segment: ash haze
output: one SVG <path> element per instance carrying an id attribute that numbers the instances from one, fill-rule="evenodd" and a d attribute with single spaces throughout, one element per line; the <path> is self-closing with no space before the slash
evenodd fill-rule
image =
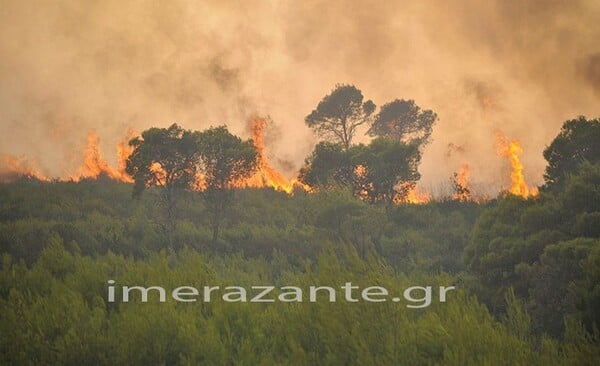
<path id="1" fill-rule="evenodd" d="M 434 110 L 439 116 L 431 141 L 424 151 L 421 186 L 434 190 L 449 182 L 449 178 L 463 163 L 470 164 L 473 189 L 493 190 L 508 186 L 508 164 L 494 149 L 494 135 L 499 131 L 520 141 L 524 151 L 521 158 L 528 183 L 540 184 L 545 163 L 541 154 L 565 120 L 581 115 L 600 116 L 600 1 L 404 1 L 400 2 L 324 1 L 89 1 L 30 1 L 0 0 L 0 153 L 26 157 L 50 176 L 59 176 L 76 168 L 81 162 L 87 133 L 94 129 L 102 140 L 101 147 L 108 161 L 114 163 L 114 147 L 132 127 L 139 132 L 151 126 L 166 126 L 174 122 L 193 130 L 226 123 L 234 133 L 249 137 L 248 122 L 253 115 L 270 116 L 274 122 L 267 145 L 272 163 L 291 178 L 318 141 L 304 123 L 304 118 L 337 83 L 352 83 L 379 106 L 396 98 L 414 99 L 420 107 Z"/>

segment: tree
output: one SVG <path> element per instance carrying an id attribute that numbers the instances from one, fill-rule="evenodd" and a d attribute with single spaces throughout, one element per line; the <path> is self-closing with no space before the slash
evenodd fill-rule
<path id="1" fill-rule="evenodd" d="M 555 232 L 546 231 L 540 232 L 536 238 L 526 238 L 521 224 L 521 218 L 534 204 L 533 200 L 526 200 L 519 196 L 509 195 L 502 198 L 493 206 L 484 211 L 478 219 L 472 233 L 471 241 L 466 247 L 463 254 L 463 259 L 468 269 L 477 276 L 481 288 L 476 289 L 478 297 L 487 304 L 493 313 L 498 313 L 502 311 L 505 303 L 506 290 L 511 286 L 515 287 L 516 294 L 520 296 L 526 295 L 526 286 L 517 286 L 523 282 L 515 271 L 515 267 L 522 263 L 529 265 L 535 262 L 541 254 L 545 246 L 551 244 L 559 234 Z"/>
<path id="2" fill-rule="evenodd" d="M 423 110 L 412 100 L 397 99 L 382 106 L 379 113 L 375 117 L 373 124 L 367 133 L 373 137 L 384 137 L 408 143 L 415 143 L 419 146 L 427 143 L 432 132 L 432 128 L 438 118 L 436 113 L 430 110 Z"/>
<path id="3" fill-rule="evenodd" d="M 408 191 L 420 177 L 417 169 L 421 156 L 416 144 L 409 144 L 384 138 L 376 138 L 368 145 L 355 149 L 351 159 L 355 170 L 355 187 L 357 194 L 370 202 L 384 202 L 391 204 L 397 199 L 405 197 Z"/>
<path id="4" fill-rule="evenodd" d="M 546 182 L 545 187 L 555 191 L 560 189 L 564 184 L 566 177 L 574 173 L 577 169 L 579 164 L 585 160 L 594 163 L 600 162 L 600 119 L 587 120 L 585 117 L 581 116 L 579 118 L 567 121 L 563 125 L 559 134 L 544 151 L 543 154 L 548 163 L 544 176 Z"/>
<path id="5" fill-rule="evenodd" d="M 542 192 L 539 197 L 527 199 L 512 195 L 500 198 L 496 204 L 487 208 L 479 218 L 471 236 L 471 241 L 465 249 L 463 258 L 469 270 L 476 275 L 480 286 L 475 289 L 478 297 L 495 313 L 502 312 L 504 292 L 511 286 L 518 296 L 526 299 L 536 328 L 555 336 L 560 336 L 564 330 L 563 316 L 579 318 L 589 330 L 596 328 L 600 313 L 596 309 L 600 299 L 600 292 L 596 285 L 599 272 L 594 266 L 599 263 L 596 256 L 600 253 L 600 192 L 600 164 L 580 163 L 575 173 L 567 177 L 560 191 Z"/>
<path id="6" fill-rule="evenodd" d="M 594 291 L 598 278 L 594 278 L 594 271 L 597 276 L 598 270 L 588 265 L 594 254 L 600 253 L 600 240 L 580 237 L 569 241 L 563 241 L 547 246 L 539 260 L 527 269 L 531 284 L 529 292 L 532 299 L 532 315 L 541 329 L 555 337 L 559 337 L 564 333 L 564 314 L 573 314 L 587 325 L 589 330 L 593 331 L 599 310 L 594 306 L 600 298 Z"/>
<path id="7" fill-rule="evenodd" d="M 167 128 L 151 128 L 143 132 L 140 137 L 133 138 L 128 144 L 134 148 L 126 163 L 126 172 L 134 178 L 134 187 L 133 192 L 134 196 L 138 196 L 146 189 L 152 187 L 162 187 L 163 199 L 166 209 L 166 228 L 168 247 L 173 250 L 173 238 L 176 210 L 176 191 L 182 189 L 189 189 L 193 187 L 196 181 L 198 150 L 197 146 L 196 133 L 189 130 L 185 130 L 176 124 L 174 124 Z"/>
<path id="8" fill-rule="evenodd" d="M 355 145 L 346 150 L 339 144 L 324 142 L 319 143 L 312 154 L 306 161 L 305 167 L 301 169 L 300 176 L 301 181 L 311 186 L 329 188 L 336 186 L 349 188 L 355 196 L 372 203 L 381 202 L 391 203 L 396 199 L 404 197 L 408 191 L 420 177 L 417 170 L 421 156 L 417 145 L 383 138 L 376 138 L 368 145 Z"/>
<path id="9" fill-rule="evenodd" d="M 348 150 L 358 127 L 371 121 L 370 117 L 375 110 L 375 104 L 370 100 L 363 102 L 363 96 L 361 91 L 352 85 L 348 85 L 338 84 L 332 92 L 320 101 L 316 109 L 311 112 L 305 119 L 305 123 L 320 135 L 332 141 L 341 143 L 345 150 Z"/>
<path id="10" fill-rule="evenodd" d="M 243 141 L 238 137 L 231 134 L 225 126 L 219 126 L 201 132 L 198 136 L 200 170 L 203 175 L 205 187 L 204 196 L 209 208 L 212 212 L 212 234 L 213 246 L 217 243 L 220 227 L 224 212 L 232 198 L 234 184 L 252 175 L 257 169 L 259 156 L 252 140 Z"/>
<path id="11" fill-rule="evenodd" d="M 312 154 L 306 159 L 304 167 L 300 170 L 299 179 L 304 183 L 312 187 L 323 187 L 330 188 L 335 185 L 344 186 L 350 186 L 352 182 L 352 170 L 350 164 L 349 152 L 344 150 L 342 144 L 338 143 L 324 142 L 320 142 L 315 148 Z"/>

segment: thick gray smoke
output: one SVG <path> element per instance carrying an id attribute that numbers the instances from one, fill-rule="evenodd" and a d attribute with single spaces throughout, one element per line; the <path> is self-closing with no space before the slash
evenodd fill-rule
<path id="1" fill-rule="evenodd" d="M 563 121 L 581 114 L 593 117 L 600 115 L 600 1 L 408 1 L 404 2 L 322 1 L 132 1 L 27 1 L 5 0 L 0 3 L 0 154 L 24 155 L 37 162 L 48 175 L 61 176 L 79 165 L 88 130 L 97 130 L 105 155 L 111 161 L 115 144 L 123 138 L 129 126 L 139 131 L 151 126 L 166 126 L 174 121 L 194 130 L 226 122 L 235 133 L 247 135 L 247 119 L 255 115 L 269 115 L 277 126 L 279 137 L 268 146 L 273 162 L 292 176 L 312 149 L 316 140 L 302 120 L 337 83 L 353 83 L 379 106 L 396 98 L 414 99 L 421 107 L 434 110 L 441 117 L 434 129 L 433 141 L 426 149 L 421 169 L 424 185 L 433 188 L 445 183 L 462 162 L 470 164 L 473 183 L 493 189 L 507 185 L 507 163 L 494 150 L 494 133 L 499 130 L 521 142 L 526 176 L 530 183 L 540 183 L 544 166 L 542 151 L 558 131 Z"/>

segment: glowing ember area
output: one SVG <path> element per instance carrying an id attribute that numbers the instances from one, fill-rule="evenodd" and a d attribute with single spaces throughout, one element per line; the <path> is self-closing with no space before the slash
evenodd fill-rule
<path id="1" fill-rule="evenodd" d="M 432 197 L 431 193 L 416 186 L 408 186 L 408 183 L 403 183 L 396 187 L 401 192 L 407 189 L 406 195 L 402 198 L 393 199 L 396 204 L 406 203 L 411 204 L 425 204 L 431 201 Z"/>
<path id="2" fill-rule="evenodd" d="M 420 189 L 419 187 L 415 187 L 410 190 L 409 191 L 405 199 L 403 200 L 407 203 L 416 204 L 424 204 L 429 202 L 433 199 L 431 193 Z"/>
<path id="3" fill-rule="evenodd" d="M 453 200 L 457 200 L 461 202 L 472 201 L 471 190 L 469 187 L 470 170 L 468 164 L 462 164 L 460 169 L 458 173 L 455 173 L 453 181 L 455 191 L 452 197 Z"/>
<path id="4" fill-rule="evenodd" d="M 99 147 L 100 140 L 95 132 L 90 132 L 87 137 L 87 143 L 85 151 L 83 164 L 78 169 L 74 175 L 71 175 L 71 179 L 76 182 L 82 179 L 93 179 L 98 177 L 103 174 L 115 180 L 126 182 L 133 182 L 132 178 L 126 174 L 125 169 L 126 160 L 131 153 L 131 149 L 125 141 L 118 144 L 117 149 L 119 164 L 117 168 L 110 166 L 102 157 Z M 133 132 L 129 131 L 128 136 L 133 136 Z"/>
<path id="5" fill-rule="evenodd" d="M 507 157 L 511 166 L 511 172 L 510 176 L 511 182 L 511 186 L 509 190 L 510 193 L 526 198 L 530 196 L 536 196 L 538 193 L 538 189 L 534 187 L 529 188 L 524 178 L 523 167 L 519 157 L 523 152 L 523 151 L 518 141 L 514 139 L 509 141 L 503 133 L 499 132 L 496 135 L 496 144 L 498 153 L 500 156 Z"/>
<path id="6" fill-rule="evenodd" d="M 157 162 L 153 162 L 150 167 L 150 171 L 154 174 L 154 179 L 156 180 L 156 184 L 159 186 L 163 186 L 163 188 L 166 184 L 166 173 L 160 163 Z M 195 181 L 200 182 L 200 178 Z"/>
<path id="7" fill-rule="evenodd" d="M 364 200 L 368 200 L 369 196 L 367 189 L 372 189 L 372 184 L 365 186 L 365 180 L 367 172 L 367 168 L 363 165 L 357 165 L 354 169 L 354 175 L 357 182 L 360 188 L 355 193 L 360 199 Z"/>
<path id="8" fill-rule="evenodd" d="M 11 182 L 23 178 L 31 178 L 46 181 L 50 180 L 38 170 L 33 163 L 29 162 L 26 158 L 9 155 L 0 156 L 0 182 L 5 183 Z"/>
<path id="9" fill-rule="evenodd" d="M 267 126 L 267 121 L 262 118 L 254 118 L 251 123 L 250 129 L 252 138 L 259 157 L 259 163 L 257 172 L 251 177 L 235 185 L 239 187 L 254 187 L 256 188 L 271 187 L 277 190 L 285 191 L 286 193 L 291 194 L 295 188 L 301 188 L 306 191 L 310 191 L 310 187 L 301 183 L 295 179 L 289 180 L 282 174 L 272 167 L 266 154 L 264 138 L 264 131 Z"/>

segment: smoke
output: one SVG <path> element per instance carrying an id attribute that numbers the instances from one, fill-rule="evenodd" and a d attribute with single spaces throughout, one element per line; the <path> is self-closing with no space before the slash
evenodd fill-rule
<path id="1" fill-rule="evenodd" d="M 596 93 L 600 96 L 600 52 L 596 52 L 588 55 L 583 58 L 580 64 L 580 73 L 584 80 L 594 89 Z"/>
<path id="2" fill-rule="evenodd" d="M 425 186 L 446 182 L 462 164 L 469 164 L 473 186 L 484 185 L 495 189 L 507 184 L 506 161 L 495 155 L 493 134 L 500 129 L 509 138 L 519 140 L 523 149 L 522 161 L 528 183 L 541 183 L 544 166 L 542 150 L 558 132 L 563 121 L 581 114 L 593 117 L 600 115 L 600 79 L 599 75 L 600 3 L 593 1 L 475 1 L 454 2 L 422 1 L 394 2 L 306 1 L 297 2 L 263 1 L 133 1 L 28 1 L 4 0 L 0 9 L 0 153 L 26 157 L 39 163 L 45 175 L 60 176 L 80 165 L 89 130 L 96 130 L 108 163 L 117 164 L 111 153 L 130 127 L 140 132 L 151 126 L 167 126 L 176 121 L 186 128 L 199 129 L 226 123 L 233 132 L 247 137 L 247 120 L 255 115 L 270 115 L 277 128 L 279 138 L 267 141 L 271 161 L 291 177 L 317 142 L 302 120 L 337 83 L 352 83 L 379 106 L 396 98 L 414 99 L 420 107 L 434 110 L 440 118 L 424 154 L 421 170 Z M 448 146 L 460 147 L 460 153 L 448 154 Z"/>

